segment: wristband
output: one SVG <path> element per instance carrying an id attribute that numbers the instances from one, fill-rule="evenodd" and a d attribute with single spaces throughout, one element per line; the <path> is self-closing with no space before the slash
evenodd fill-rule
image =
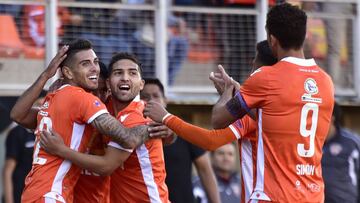
<path id="1" fill-rule="evenodd" d="M 167 113 L 162 119 L 162 123 L 164 123 L 166 119 L 172 115 L 173 114 Z"/>

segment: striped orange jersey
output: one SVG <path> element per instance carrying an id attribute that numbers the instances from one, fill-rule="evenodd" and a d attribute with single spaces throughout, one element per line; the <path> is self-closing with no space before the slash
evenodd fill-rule
<path id="1" fill-rule="evenodd" d="M 85 202 L 90 203 L 110 203 L 110 176 L 102 176 L 86 169 L 82 169 L 80 177 L 74 189 L 74 203 L 81 203 Z M 105 148 L 109 142 L 109 138 L 100 134 L 96 131 L 94 131 L 87 146 L 86 153 L 94 155 L 104 156 L 105 152 Z"/>
<path id="2" fill-rule="evenodd" d="M 165 181 L 166 173 L 163 152 L 162 139 L 150 139 L 144 144 L 136 148 L 124 163 L 123 167 L 119 167 L 111 176 L 111 183 L 110 196 L 111 202 L 157 202 L 168 202 L 168 190 Z M 117 117 L 122 124 L 127 127 L 131 127 L 139 125 L 145 124 L 150 121 L 144 118 L 142 113 L 144 108 L 144 102 L 140 101 L 137 96 L 126 108 L 119 112 Z M 116 147 L 117 143 L 110 142 L 109 146 Z"/>
<path id="3" fill-rule="evenodd" d="M 256 181 L 254 190 L 250 197 L 251 200 L 262 200 L 276 202 L 324 202 L 324 186 L 321 171 L 321 165 L 322 147 L 329 128 L 334 102 L 334 91 L 331 79 L 322 69 L 318 67 L 313 59 L 308 60 L 291 57 L 286 57 L 271 67 L 262 67 L 253 73 L 250 78 L 246 80 L 237 96 L 246 107 L 257 109 L 257 128 L 256 165 L 255 177 Z"/>
<path id="4" fill-rule="evenodd" d="M 82 169 L 80 177 L 74 189 L 74 203 L 81 203 L 85 202 L 90 203 L 110 203 L 110 176 L 102 176 L 86 169 Z M 87 145 L 86 153 L 101 156 L 105 154 L 105 150 L 110 140 L 108 136 L 101 135 L 98 131 L 94 131 L 91 136 L 90 140 Z M 111 98 L 105 102 L 108 110 L 110 114 L 114 116 L 112 102 Z"/>
<path id="5" fill-rule="evenodd" d="M 67 203 L 73 202 L 73 193 L 74 187 L 80 175 L 81 169 L 72 164 L 71 162 L 58 157 L 50 155 L 40 148 L 39 139 L 39 130 L 47 130 L 51 129 L 59 133 L 63 138 L 65 145 L 79 152 L 84 152 L 86 148 L 86 144 L 89 140 L 93 129 L 90 123 L 98 116 L 107 112 L 105 105 L 95 96 L 86 92 L 81 88 L 68 85 L 64 85 L 54 93 L 48 94 L 37 116 L 38 125 L 36 131 L 36 142 L 34 147 L 33 166 L 25 181 L 25 186 L 22 198 L 22 202 L 27 203 L 34 202 L 44 197 Z"/>

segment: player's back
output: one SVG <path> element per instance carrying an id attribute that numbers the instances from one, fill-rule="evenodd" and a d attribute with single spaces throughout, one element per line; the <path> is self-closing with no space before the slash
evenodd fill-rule
<path id="1" fill-rule="evenodd" d="M 257 177 L 254 191 L 251 197 L 252 199 L 269 200 L 276 202 L 321 202 L 324 197 L 324 187 L 321 172 L 321 159 L 322 147 L 329 128 L 334 99 L 333 86 L 330 77 L 311 60 L 288 57 L 271 67 L 263 67 L 246 82 L 242 88 L 242 95 L 250 108 L 257 108 L 258 138 L 256 171 Z M 257 87 L 253 93 L 249 92 L 252 87 Z M 256 82 L 262 84 L 253 86 Z"/>
<path id="2" fill-rule="evenodd" d="M 52 94 L 47 95 L 41 109 L 38 114 L 38 126 L 36 130 L 37 138 L 35 145 L 33 159 L 33 167 L 25 182 L 25 189 L 22 198 L 22 202 L 33 202 L 38 200 L 44 196 L 53 199 L 64 202 L 73 202 L 73 188 L 80 174 L 80 168 L 73 165 L 68 161 L 58 157 L 47 154 L 44 150 L 40 148 L 39 141 L 39 130 L 53 130 L 61 135 L 66 145 L 77 151 L 84 152 L 85 146 L 89 139 L 93 128 L 88 124 L 99 114 L 106 112 L 105 106 L 94 96 L 77 87 L 69 86 L 64 86 Z"/>

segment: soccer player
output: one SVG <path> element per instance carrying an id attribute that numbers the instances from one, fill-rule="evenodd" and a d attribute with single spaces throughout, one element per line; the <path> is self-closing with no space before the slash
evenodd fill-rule
<path id="1" fill-rule="evenodd" d="M 213 109 L 212 122 L 223 125 L 232 122 L 250 112 L 250 109 L 256 109 L 256 125 L 257 145 L 255 151 L 249 151 L 256 159 L 256 169 L 253 173 L 256 179 L 250 199 L 258 201 L 287 202 L 324 202 L 324 185 L 321 174 L 321 163 L 322 147 L 329 127 L 334 100 L 333 84 L 329 76 L 317 65 L 313 59 L 305 60 L 303 52 L 303 43 L 305 38 L 307 17 L 305 13 L 297 7 L 285 3 L 273 7 L 268 13 L 266 27 L 268 34 L 268 41 L 275 57 L 281 61 L 272 66 L 263 67 L 254 72 L 241 88 L 236 90 L 235 95 L 229 102 L 228 98 L 233 92 L 232 80 L 226 79 L 227 88 Z M 193 134 L 213 134 L 212 139 L 218 139 L 218 144 L 227 141 L 235 134 L 239 139 L 243 134 L 234 129 L 237 123 L 225 129 L 207 132 L 202 129 L 190 128 L 184 125 L 179 126 L 180 121 L 176 117 L 164 112 L 158 112 L 159 108 L 152 108 L 160 105 L 150 102 L 143 113 L 156 121 L 164 121 L 175 133 L 180 134 L 175 128 L 185 131 L 192 129 L 198 130 Z M 199 138 L 193 138 L 199 143 L 204 142 Z M 213 143 L 208 147 L 214 147 Z M 173 124 L 178 126 L 169 126 Z"/>
<path id="2" fill-rule="evenodd" d="M 223 145 L 231 142 L 237 139 L 241 134 L 241 139 L 238 140 L 241 169 L 242 170 L 241 181 L 242 184 L 241 201 L 243 203 L 250 201 L 250 196 L 253 190 L 253 183 L 256 179 L 252 172 L 257 169 L 253 165 L 256 161 L 255 156 L 252 156 L 251 151 L 256 151 L 256 145 L 257 141 L 256 132 L 256 122 L 246 115 L 245 117 L 237 121 L 225 131 L 219 132 L 219 130 L 211 132 L 197 127 L 186 124 L 184 122 L 172 121 L 165 123 L 181 137 L 190 142 L 205 149 L 211 150 L 212 151 Z M 265 65 L 272 65 L 276 63 L 277 59 L 272 54 L 267 40 L 257 43 L 256 50 L 256 55 L 253 64 L 253 71 L 258 68 Z M 223 94 L 225 84 L 223 80 L 219 80 L 219 78 L 211 78 L 220 95 Z M 154 112 L 163 112 L 155 107 L 151 110 Z M 151 137 L 159 136 L 156 132 L 151 132 Z M 151 112 L 149 116 L 153 118 L 153 113 Z M 155 128 L 148 128 L 154 130 L 158 130 Z M 221 128 L 219 125 L 217 128 Z M 163 115 L 167 113 L 166 111 Z"/>
<path id="3" fill-rule="evenodd" d="M 40 147 L 39 138 L 40 131 L 49 131 L 54 130 L 60 133 L 63 137 L 65 144 L 75 150 L 80 152 L 84 152 L 93 128 L 97 129 L 100 133 L 108 135 L 115 141 L 122 145 L 126 149 L 131 149 L 143 143 L 147 136 L 147 127 L 145 126 L 129 129 L 125 128 L 113 117 L 108 112 L 104 104 L 96 97 L 88 92 L 96 89 L 98 85 L 99 66 L 97 57 L 91 46 L 90 42 L 86 40 L 76 40 L 69 45 L 62 48 L 51 62 L 46 70 L 41 74 L 37 80 L 19 99 L 12 110 L 11 117 L 19 123 L 31 128 L 37 127 L 35 133 L 37 137 L 34 149 L 33 162 L 33 166 L 25 181 L 25 188 L 22 197 L 22 202 L 45 202 L 49 201 L 68 202 L 73 202 L 73 190 L 76 182 L 80 174 L 81 169 L 75 166 L 71 162 L 49 154 Z M 67 83 L 55 92 L 47 95 L 43 104 L 40 109 L 32 109 L 31 106 L 41 91 L 46 81 L 54 75 L 60 65 L 64 78 L 64 82 Z"/>
<path id="4" fill-rule="evenodd" d="M 60 137 L 54 131 L 54 136 L 44 132 L 41 141 L 42 146 L 48 151 L 64 158 L 84 168 L 102 175 L 111 175 L 110 198 L 110 202 L 168 202 L 168 193 L 165 181 L 166 173 L 161 139 L 150 139 L 135 149 L 131 154 L 127 151 L 123 151 L 121 146 L 113 142 L 110 143 L 108 148 L 120 148 L 112 152 L 106 151 L 104 156 L 96 156 L 79 153 L 62 144 Z M 139 92 L 143 89 L 144 83 L 141 77 L 141 71 L 138 60 L 133 56 L 125 53 L 120 53 L 112 57 L 109 67 L 110 69 L 109 84 L 112 94 L 109 111 L 114 112 L 120 122 L 127 127 L 137 126 L 151 121 L 144 118 L 142 112 L 144 108 L 144 103 L 140 99 Z M 123 154 L 127 154 L 128 160 L 118 160 Z"/>
<path id="5" fill-rule="evenodd" d="M 79 203 L 83 202 L 92 203 L 110 203 L 110 176 L 102 176 L 89 170 L 83 169 L 80 176 L 78 181 L 75 186 L 74 191 L 74 203 Z M 97 131 L 93 131 L 90 140 L 87 144 L 85 152 L 89 154 L 98 155 L 104 155 L 109 139 L 107 136 L 101 135 Z M 98 82 L 98 87 L 96 90 L 92 91 L 102 102 L 106 104 L 108 100 L 109 96 L 109 90 L 106 84 L 106 81 L 109 75 L 108 70 L 105 64 L 99 61 L 100 72 Z"/>
<path id="6" fill-rule="evenodd" d="M 169 195 L 170 201 L 174 203 L 191 202 L 195 201 L 193 193 L 192 180 L 192 165 L 193 163 L 199 176 L 205 192 L 204 195 L 206 195 L 210 203 L 220 202 L 219 193 L 214 172 L 211 166 L 210 160 L 207 152 L 177 136 L 172 131 L 170 136 L 175 136 L 175 140 L 172 144 L 164 146 L 164 154 L 166 166 L 166 183 L 169 189 Z M 146 78 L 144 88 L 141 92 L 141 98 L 146 101 L 153 100 L 161 104 L 166 108 L 166 101 L 163 84 L 158 79 L 154 78 Z M 156 137 L 160 137 L 158 133 Z"/>

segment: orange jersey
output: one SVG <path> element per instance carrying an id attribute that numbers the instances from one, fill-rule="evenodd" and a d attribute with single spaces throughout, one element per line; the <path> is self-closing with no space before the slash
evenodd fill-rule
<path id="1" fill-rule="evenodd" d="M 82 170 L 80 177 L 74 189 L 74 203 L 81 203 L 85 202 L 90 203 L 110 203 L 110 176 L 101 176 L 95 173 L 85 169 Z M 90 154 L 97 155 L 101 156 L 105 154 L 105 150 L 110 140 L 108 136 L 101 135 L 96 131 L 94 131 L 91 137 L 89 143 L 88 141 L 86 152 Z M 112 102 L 110 98 L 106 103 L 106 106 L 110 114 L 113 115 Z"/>
<path id="2" fill-rule="evenodd" d="M 258 140 L 256 134 L 257 123 L 253 119 L 246 115 L 243 118 L 236 121 L 230 126 L 233 130 L 233 133 L 238 134 L 238 137 L 242 136 L 238 141 L 241 172 L 241 190 L 242 188 L 241 197 L 241 203 L 249 202 L 252 193 L 255 186 L 256 180 L 256 150 Z"/>
<path id="3" fill-rule="evenodd" d="M 74 203 L 81 203 L 85 202 L 90 203 L 110 203 L 110 176 L 101 176 L 89 170 L 83 169 L 81 173 L 80 177 L 74 189 Z M 94 155 L 104 156 L 105 152 L 105 148 L 109 142 L 109 138 L 102 135 L 95 131 L 92 135 L 89 142 L 87 146 L 87 153 Z"/>
<path id="4" fill-rule="evenodd" d="M 129 157 L 124 163 L 123 168 L 119 167 L 111 176 L 111 190 L 110 194 L 111 198 L 111 202 L 165 202 L 169 202 L 168 197 L 168 190 L 165 181 L 166 173 L 163 152 L 163 148 L 161 139 L 150 139 L 144 144 L 135 149 Z M 117 115 L 118 119 L 124 126 L 129 127 L 146 124 L 149 120 L 144 118 L 142 113 L 144 108 L 144 103 L 138 99 L 138 97 Z M 117 144 L 110 141 L 110 146 L 114 146 Z"/>
<path id="5" fill-rule="evenodd" d="M 323 70 L 316 65 L 313 59 L 308 60 L 291 57 L 287 57 L 271 67 L 263 67 L 254 72 L 250 78 L 246 80 L 237 96 L 242 101 L 244 105 L 251 109 L 257 108 L 257 131 L 256 164 L 256 181 L 253 193 L 251 194 L 250 199 L 278 202 L 324 202 L 324 186 L 321 171 L 322 146 L 329 129 L 334 101 L 334 91 L 331 79 Z"/>
<path id="6" fill-rule="evenodd" d="M 107 112 L 105 105 L 95 96 L 86 92 L 81 88 L 68 85 L 65 85 L 55 92 L 47 95 L 37 117 L 38 125 L 35 132 L 36 136 L 33 159 L 33 166 L 25 181 L 25 187 L 22 196 L 22 202 L 27 203 L 37 201 L 44 197 L 50 198 L 61 202 L 65 202 L 69 203 L 73 202 L 73 189 L 80 175 L 81 169 L 72 164 L 71 162 L 49 154 L 40 148 L 39 139 L 39 130 L 47 130 L 51 129 L 60 134 L 64 141 L 65 145 L 76 151 L 85 152 L 86 144 L 89 140 L 93 129 L 90 123 L 98 116 Z"/>

